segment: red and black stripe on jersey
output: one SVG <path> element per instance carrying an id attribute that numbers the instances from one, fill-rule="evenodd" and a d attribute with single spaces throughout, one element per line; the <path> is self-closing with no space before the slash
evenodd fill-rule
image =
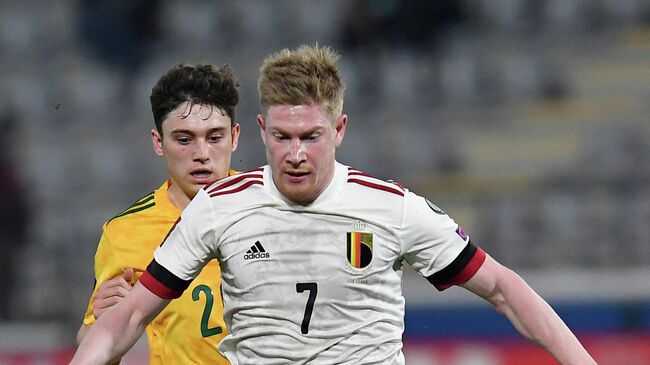
<path id="1" fill-rule="evenodd" d="M 486 253 L 480 248 L 469 242 L 461 252 L 448 266 L 428 277 L 426 279 L 440 291 L 442 291 L 454 285 L 459 285 L 464 283 L 470 279 L 478 270 L 482 265 L 486 257 Z"/>
<path id="2" fill-rule="evenodd" d="M 191 280 L 186 281 L 179 278 L 158 263 L 153 259 L 140 279 L 140 282 L 150 291 L 161 298 L 166 299 L 174 299 L 180 297 L 184 291 L 189 287 Z"/>
<path id="3" fill-rule="evenodd" d="M 384 191 L 398 195 L 403 197 L 405 193 L 404 188 L 400 185 L 394 182 L 387 182 L 377 178 L 375 178 L 361 171 L 352 168 L 348 168 L 348 177 L 347 182 L 357 184 L 371 188 Z"/>
<path id="4" fill-rule="evenodd" d="M 236 175 L 232 178 L 225 181 L 215 184 L 208 189 L 205 189 L 211 197 L 230 194 L 244 190 L 249 187 L 256 184 L 263 185 L 262 167 L 258 169 Z"/>

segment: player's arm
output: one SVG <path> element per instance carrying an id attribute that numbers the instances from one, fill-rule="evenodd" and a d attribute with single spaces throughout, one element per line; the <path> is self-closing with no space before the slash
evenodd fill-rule
<path id="1" fill-rule="evenodd" d="M 138 282 L 133 288 L 127 297 L 109 311 L 105 312 L 88 331 L 76 352 L 70 364 L 91 365 L 103 365 L 113 363 L 131 348 L 141 335 L 145 328 L 169 302 L 169 299 L 164 299 L 154 294 Z"/>
<path id="2" fill-rule="evenodd" d="M 90 329 L 92 325 L 90 325 L 82 324 L 77 333 L 76 339 L 77 345 L 78 346 L 83 340 Z M 121 360 L 119 359 L 111 363 L 111 365 L 119 365 Z"/>
<path id="3" fill-rule="evenodd" d="M 123 249 L 114 245 L 113 235 L 114 227 L 109 226 L 107 222 L 102 228 L 102 232 L 94 259 L 94 266 L 96 286 L 89 301 L 83 322 L 77 334 L 77 344 L 81 343 L 85 335 L 89 329 L 100 316 L 108 309 L 116 304 L 127 295 L 133 284 L 134 280 L 133 269 L 123 270 L 124 260 L 121 254 Z"/>
<path id="4" fill-rule="evenodd" d="M 474 275 L 461 286 L 482 297 L 492 304 L 496 310 L 505 315 L 522 335 L 545 349 L 564 365 L 583 365 L 596 363 L 565 324 L 550 306 L 516 273 L 500 264 L 487 254 L 485 261 Z"/>
<path id="5" fill-rule="evenodd" d="M 154 259 L 149 265 L 146 271 L 124 300 L 102 315 L 87 333 L 76 353 L 71 364 L 87 365 L 100 364 L 104 365 L 119 358 L 135 343 L 145 328 L 173 298 L 178 298 L 208 261 L 213 257 L 209 238 L 214 237 L 213 224 L 204 224 L 208 222 L 213 223 L 213 216 L 210 211 L 210 197 L 202 189 L 182 213 L 182 217 L 172 229 L 165 240 L 154 253 Z M 168 269 L 175 268 L 174 272 Z"/>
<path id="6" fill-rule="evenodd" d="M 114 306 L 127 296 L 131 289 L 134 276 L 134 272 L 132 268 L 127 268 L 121 275 L 106 281 L 101 284 L 94 293 L 91 301 L 92 313 L 94 318 L 98 319 L 106 311 Z M 76 339 L 78 345 L 79 345 L 92 325 L 83 323 L 78 331 Z"/>

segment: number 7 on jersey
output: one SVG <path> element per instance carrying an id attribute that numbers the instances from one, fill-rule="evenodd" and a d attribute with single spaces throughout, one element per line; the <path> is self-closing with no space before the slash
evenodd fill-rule
<path id="1" fill-rule="evenodd" d="M 306 305 L 304 315 L 301 326 L 301 334 L 308 334 L 310 320 L 312 315 L 313 309 L 317 294 L 317 283 L 296 283 L 296 293 L 302 293 L 305 291 L 309 291 L 309 294 Z"/>

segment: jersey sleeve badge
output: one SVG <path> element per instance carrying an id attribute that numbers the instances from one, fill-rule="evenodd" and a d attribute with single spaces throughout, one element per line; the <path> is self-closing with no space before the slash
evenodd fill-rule
<path id="1" fill-rule="evenodd" d="M 437 214 L 442 215 L 446 215 L 446 213 L 439 207 L 435 204 L 433 203 L 429 200 L 425 198 L 425 200 L 428 206 Z"/>
<path id="2" fill-rule="evenodd" d="M 469 236 L 459 225 L 455 231 L 460 238 L 465 242 L 468 243 L 470 238 L 469 237 Z"/>

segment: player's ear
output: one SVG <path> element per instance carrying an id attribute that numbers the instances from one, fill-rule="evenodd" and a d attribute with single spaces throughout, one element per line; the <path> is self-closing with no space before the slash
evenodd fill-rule
<path id="1" fill-rule="evenodd" d="M 336 135 L 335 142 L 335 147 L 339 147 L 342 142 L 345 132 L 346 127 L 347 125 L 348 117 L 346 114 L 342 114 L 341 116 L 336 119 L 335 124 Z"/>
<path id="2" fill-rule="evenodd" d="M 156 129 L 152 129 L 150 133 L 151 138 L 154 151 L 158 156 L 163 156 L 162 140 L 162 136 L 160 134 Z"/>
<path id="3" fill-rule="evenodd" d="M 232 139 L 232 144 L 231 151 L 233 152 L 237 149 L 239 137 L 240 135 L 240 125 L 238 124 L 233 124 L 232 127 L 231 135 Z"/>
<path id="4" fill-rule="evenodd" d="M 258 124 L 260 127 L 260 133 L 264 144 L 266 145 L 266 140 L 265 131 L 266 125 L 264 116 L 260 114 L 257 115 L 257 120 Z"/>

